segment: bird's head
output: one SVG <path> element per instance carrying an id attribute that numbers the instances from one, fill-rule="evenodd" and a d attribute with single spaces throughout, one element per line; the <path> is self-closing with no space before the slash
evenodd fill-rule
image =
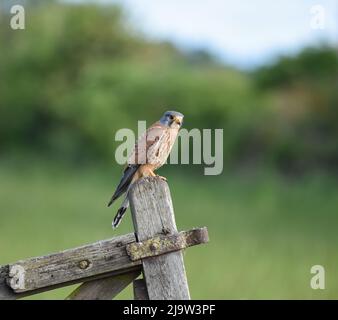
<path id="1" fill-rule="evenodd" d="M 160 123 L 169 127 L 174 128 L 178 128 L 178 129 L 182 126 L 183 122 L 184 115 L 178 112 L 174 111 L 166 111 L 163 115 L 160 120 Z"/>

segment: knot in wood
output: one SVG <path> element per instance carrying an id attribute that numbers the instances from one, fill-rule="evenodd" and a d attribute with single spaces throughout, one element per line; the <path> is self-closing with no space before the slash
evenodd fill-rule
<path id="1" fill-rule="evenodd" d="M 84 260 L 80 261 L 78 265 L 80 269 L 87 269 L 89 267 L 90 263 L 88 260 Z"/>

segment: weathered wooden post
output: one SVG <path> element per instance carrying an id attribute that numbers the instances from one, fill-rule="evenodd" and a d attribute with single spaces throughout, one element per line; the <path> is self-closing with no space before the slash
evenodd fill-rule
<path id="1" fill-rule="evenodd" d="M 190 299 L 186 275 L 181 250 L 188 247 L 208 242 L 208 232 L 206 227 L 177 232 L 170 192 L 167 183 L 159 178 L 146 178 L 137 181 L 130 191 L 130 201 L 135 233 L 128 234 L 43 256 L 21 260 L 8 265 L 0 266 L 0 299 L 16 299 L 76 283 L 82 283 L 67 299 L 78 300 L 101 299 L 111 299 L 133 281 L 134 287 L 134 298 L 138 300 L 157 299 Z M 136 279 L 140 273 L 142 269 L 144 279 Z"/>
<path id="2" fill-rule="evenodd" d="M 142 179 L 135 183 L 130 192 L 130 199 L 131 209 L 137 241 L 141 242 L 155 236 L 160 234 L 165 235 L 177 234 L 177 230 L 169 187 L 167 183 L 159 177 Z M 149 257 L 142 259 L 143 273 L 148 293 L 149 299 L 166 300 L 179 299 L 177 300 L 190 299 L 189 291 L 183 259 L 181 250 L 154 257 Z M 156 251 L 157 242 L 154 242 L 150 250 Z"/>

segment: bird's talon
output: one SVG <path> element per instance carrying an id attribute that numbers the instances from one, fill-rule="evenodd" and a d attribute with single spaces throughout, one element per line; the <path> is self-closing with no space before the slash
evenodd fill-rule
<path id="1" fill-rule="evenodd" d="M 162 176 L 157 175 L 155 176 L 165 181 L 167 181 L 167 178 Z"/>

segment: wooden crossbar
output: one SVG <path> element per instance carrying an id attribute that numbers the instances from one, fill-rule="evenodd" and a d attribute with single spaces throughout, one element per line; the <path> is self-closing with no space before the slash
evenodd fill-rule
<path id="1" fill-rule="evenodd" d="M 158 178 L 148 178 L 137 181 L 130 191 L 131 209 L 135 232 L 75 248 L 52 254 L 18 261 L 12 264 L 0 266 L 0 299 L 15 299 L 53 289 L 77 283 L 84 283 L 67 298 L 70 299 L 110 299 L 127 286 L 130 282 L 134 281 L 135 299 L 189 299 L 190 297 L 181 250 L 190 246 L 208 242 L 208 232 L 206 228 L 199 228 L 188 231 L 178 232 L 176 226 L 169 188 L 166 182 Z M 135 280 L 142 270 L 144 279 Z"/>
<path id="2" fill-rule="evenodd" d="M 208 236 L 206 228 L 200 228 L 171 235 L 160 235 L 142 242 L 136 242 L 134 234 L 129 234 L 71 249 L 49 255 L 21 260 L 13 264 L 5 266 L 0 266 L 0 299 L 14 297 L 16 293 L 20 297 L 33 294 L 63 286 L 83 282 L 93 282 L 93 280 L 102 278 L 107 279 L 120 274 L 138 274 L 141 269 L 141 259 L 183 249 L 190 246 L 208 242 Z"/>

